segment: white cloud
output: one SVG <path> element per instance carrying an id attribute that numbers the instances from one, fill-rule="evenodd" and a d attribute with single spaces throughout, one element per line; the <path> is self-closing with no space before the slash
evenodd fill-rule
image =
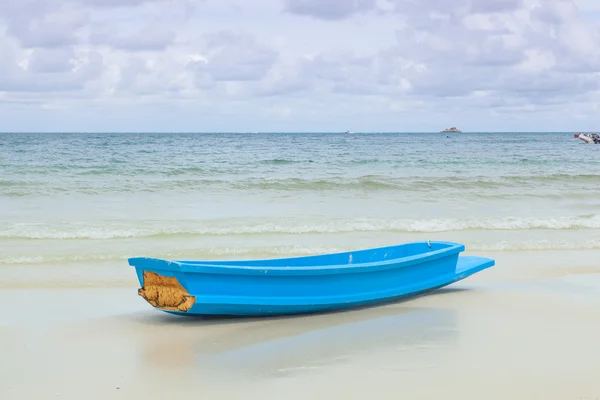
<path id="1" fill-rule="evenodd" d="M 437 130 L 451 124 L 469 130 L 532 130 L 589 129 L 599 121 L 597 115 L 600 69 L 600 32 L 597 20 L 589 17 L 600 10 L 597 1 L 575 0 L 341 0 L 330 2 L 311 0 L 204 0 L 4 0 L 0 5 L 0 115 L 7 128 L 16 130 L 57 129 L 138 130 L 142 118 L 152 118 L 151 130 Z M 71 118 L 55 118 L 58 113 Z"/>

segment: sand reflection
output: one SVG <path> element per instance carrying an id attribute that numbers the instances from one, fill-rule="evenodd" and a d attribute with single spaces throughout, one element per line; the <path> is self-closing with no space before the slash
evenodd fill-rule
<path id="1" fill-rule="evenodd" d="M 410 307 L 407 302 L 343 312 L 291 317 L 260 319 L 236 318 L 186 318 L 166 316 L 157 316 L 140 321 L 162 331 L 161 335 L 145 335 L 141 350 L 144 361 L 159 368 L 190 367 L 194 364 L 195 369 L 255 375 L 285 374 L 298 369 L 308 369 L 341 362 L 362 352 L 369 353 L 413 350 L 417 347 L 430 348 L 452 345 L 458 338 L 459 332 L 457 311 L 451 309 Z M 171 331 L 171 335 L 165 336 L 165 329 Z"/>

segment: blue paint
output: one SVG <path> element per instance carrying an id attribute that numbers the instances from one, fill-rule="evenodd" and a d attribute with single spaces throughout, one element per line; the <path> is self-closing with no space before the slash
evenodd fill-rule
<path id="1" fill-rule="evenodd" d="M 187 312 L 167 312 L 180 315 L 261 315 L 292 314 L 335 310 L 368 305 L 396 299 L 448 285 L 494 265 L 494 260 L 488 258 L 458 255 L 465 249 L 464 245 L 450 242 L 413 242 L 394 246 L 322 255 L 258 260 L 196 261 L 177 260 L 173 261 L 150 258 L 129 258 L 129 264 L 135 267 L 139 282 L 143 287 L 143 271 L 154 272 L 166 276 L 174 276 L 197 301 Z"/>

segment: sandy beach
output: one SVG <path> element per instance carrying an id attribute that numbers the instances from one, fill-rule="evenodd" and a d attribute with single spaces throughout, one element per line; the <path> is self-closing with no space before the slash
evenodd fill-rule
<path id="1" fill-rule="evenodd" d="M 485 253 L 498 261 L 496 266 L 480 274 L 436 292 L 387 305 L 336 313 L 267 319 L 229 318 L 179 318 L 154 310 L 137 295 L 133 273 L 126 287 L 1 289 L 0 300 L 5 306 L 0 322 L 2 361 L 0 365 L 0 399 L 151 399 L 201 397 L 225 399 L 288 399 L 323 398 L 434 399 L 442 397 L 468 399 L 600 399 L 600 346 L 596 345 L 600 332 L 600 265 L 595 252 Z"/>

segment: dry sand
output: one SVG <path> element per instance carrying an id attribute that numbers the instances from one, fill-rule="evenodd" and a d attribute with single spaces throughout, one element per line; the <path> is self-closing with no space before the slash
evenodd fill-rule
<path id="1" fill-rule="evenodd" d="M 600 254 L 594 252 L 549 254 L 520 253 L 494 255 L 498 265 L 464 281 L 428 295 L 380 307 L 308 316 L 261 319 L 203 319 L 175 317 L 152 309 L 137 293 L 136 288 L 39 289 L 0 289 L 0 302 L 4 305 L 0 321 L 0 399 L 182 399 L 187 398 L 210 399 L 440 399 L 600 399 Z"/>

